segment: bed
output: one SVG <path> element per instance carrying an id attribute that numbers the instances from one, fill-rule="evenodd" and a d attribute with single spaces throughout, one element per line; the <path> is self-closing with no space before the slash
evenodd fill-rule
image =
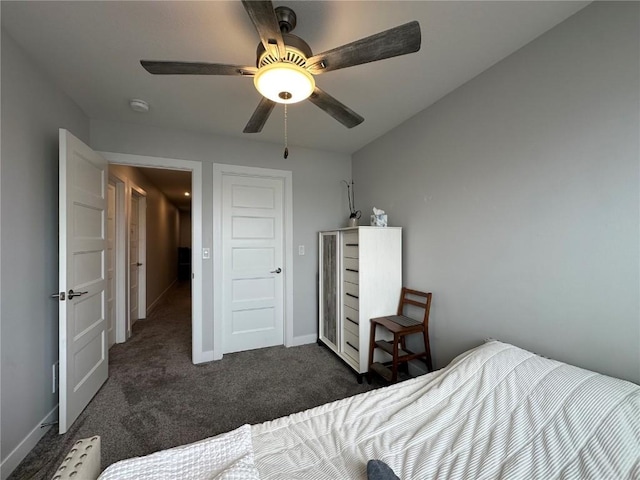
<path id="1" fill-rule="evenodd" d="M 184 479 L 367 479 L 366 466 L 369 459 L 381 459 L 402 479 L 588 478 L 597 479 L 640 479 L 640 386 L 545 358 L 505 343 L 490 341 L 457 357 L 446 368 L 417 378 L 257 425 L 245 425 L 236 430 L 199 442 L 112 464 L 101 474 L 100 480 L 131 478 L 142 480 L 179 478 Z"/>

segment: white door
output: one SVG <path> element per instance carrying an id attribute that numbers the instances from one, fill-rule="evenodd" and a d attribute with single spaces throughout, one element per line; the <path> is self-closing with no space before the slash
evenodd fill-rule
<path id="1" fill-rule="evenodd" d="M 223 316 L 223 352 L 228 353 L 283 344 L 283 300 L 284 285 L 283 256 L 283 179 L 223 174 L 222 182 Z"/>
<path id="2" fill-rule="evenodd" d="M 139 264 L 139 195 L 132 190 L 130 210 L 130 221 L 129 226 L 130 230 L 129 243 L 129 279 L 130 283 L 129 308 L 129 330 L 139 318 L 139 276 L 138 274 Z"/>
<path id="3" fill-rule="evenodd" d="M 59 357 L 60 365 L 59 432 L 64 434 L 108 378 L 108 360 L 106 306 L 106 265 L 107 161 L 64 129 L 59 130 L 59 241 Z"/>
<path id="4" fill-rule="evenodd" d="M 107 320 L 108 344 L 109 348 L 116 342 L 116 324 L 115 319 L 116 315 L 115 300 L 116 282 L 115 284 L 116 246 L 116 185 L 109 181 L 108 186 L 107 230 Z"/>

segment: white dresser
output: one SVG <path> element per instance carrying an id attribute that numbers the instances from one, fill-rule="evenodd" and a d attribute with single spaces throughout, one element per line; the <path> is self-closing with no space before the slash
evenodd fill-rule
<path id="1" fill-rule="evenodd" d="M 359 382 L 368 369 L 368 354 L 370 327 L 369 318 L 392 314 L 397 310 L 402 282 L 402 229 L 398 227 L 356 227 L 319 232 L 319 266 L 320 274 L 319 303 L 319 340 L 330 348 L 359 374 Z"/>

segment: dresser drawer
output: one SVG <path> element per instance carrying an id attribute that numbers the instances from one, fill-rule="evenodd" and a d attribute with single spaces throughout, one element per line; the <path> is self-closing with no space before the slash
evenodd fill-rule
<path id="1" fill-rule="evenodd" d="M 359 251 L 358 236 L 357 232 L 355 233 L 348 233 L 343 235 L 343 256 L 346 258 L 359 258 Z"/>
<path id="2" fill-rule="evenodd" d="M 359 299 L 351 296 L 345 293 L 343 297 L 343 304 L 356 310 L 360 309 L 359 308 Z"/>
<path id="3" fill-rule="evenodd" d="M 359 282 L 359 273 L 353 269 L 351 269 L 345 268 L 343 272 L 343 280 L 350 283 L 354 284 L 358 284 Z"/>
<path id="4" fill-rule="evenodd" d="M 350 357 L 358 363 L 359 363 L 359 344 L 358 337 L 354 335 L 348 331 L 344 331 L 343 347 L 344 353 Z"/>
<path id="5" fill-rule="evenodd" d="M 351 332 L 355 335 L 359 335 L 359 312 L 350 307 L 344 304 L 343 311 L 343 321 L 344 329 Z"/>
<path id="6" fill-rule="evenodd" d="M 356 283 L 344 282 L 343 286 L 345 294 L 349 294 L 348 296 L 356 298 L 359 298 L 359 285 Z"/>
<path id="7" fill-rule="evenodd" d="M 351 283 L 359 284 L 359 260 L 356 258 L 343 258 L 343 280 Z"/>
<path id="8" fill-rule="evenodd" d="M 343 244 L 352 243 L 358 244 L 358 232 L 356 231 L 351 231 L 349 232 L 343 233 L 342 240 L 343 238 Z"/>
<path id="9" fill-rule="evenodd" d="M 359 259 L 357 258 L 344 258 L 343 261 L 343 266 L 344 270 L 349 271 L 355 273 L 359 273 Z"/>
<path id="10" fill-rule="evenodd" d="M 356 310 L 359 310 L 359 292 L 358 285 L 347 282 L 343 282 L 343 287 L 344 291 L 343 300 L 344 305 L 348 306 Z"/>
<path id="11" fill-rule="evenodd" d="M 359 258 L 359 255 L 358 246 L 351 246 L 354 244 L 348 244 L 343 247 L 343 253 L 345 258 Z"/>

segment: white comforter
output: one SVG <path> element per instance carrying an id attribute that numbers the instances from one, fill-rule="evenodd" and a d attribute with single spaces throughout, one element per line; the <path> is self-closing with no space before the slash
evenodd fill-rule
<path id="1" fill-rule="evenodd" d="M 208 439 L 190 444 L 161 451 L 146 456 L 124 460 L 111 465 L 100 475 L 99 480 L 122 480 L 126 479 L 145 480 L 168 480 L 172 479 L 193 480 L 259 480 L 258 472 L 254 464 L 250 425 L 243 425 L 237 429 Z M 82 477 L 77 480 L 87 480 Z"/>
<path id="2" fill-rule="evenodd" d="M 255 461 L 262 479 L 366 479 L 366 461 L 380 458 L 389 465 L 401 479 L 515 479 L 590 478 L 599 480 L 632 478 L 640 480 L 640 386 L 543 358 L 510 345 L 493 341 L 458 357 L 446 368 L 432 374 L 252 427 Z"/>
<path id="3" fill-rule="evenodd" d="M 401 479 L 609 479 L 640 479 L 640 386 L 543 358 L 510 345 L 493 341 L 459 356 L 445 369 L 393 386 L 377 390 L 251 427 L 246 427 L 194 444 L 164 451 L 145 457 L 123 461 L 109 467 L 100 478 L 106 480 L 129 478 L 143 479 L 242 478 L 283 479 L 366 479 L 366 462 L 371 458 L 384 460 Z"/>

